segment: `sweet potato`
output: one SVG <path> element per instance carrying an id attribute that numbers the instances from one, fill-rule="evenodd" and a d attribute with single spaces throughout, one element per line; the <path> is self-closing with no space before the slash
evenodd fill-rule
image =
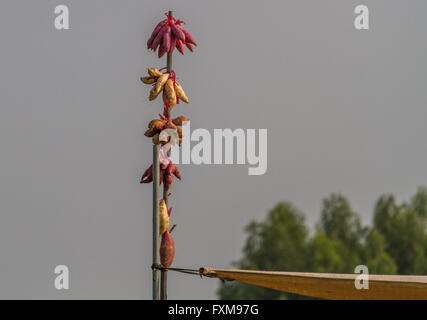
<path id="1" fill-rule="evenodd" d="M 166 127 L 172 129 L 177 130 L 177 126 L 171 121 L 173 120 L 169 120 L 166 124 Z"/>
<path id="2" fill-rule="evenodd" d="M 171 235 L 170 234 L 169 230 L 166 230 L 166 232 L 162 234 L 162 238 L 160 248 L 160 261 L 163 267 L 167 268 L 171 266 L 173 262 L 175 254 L 175 246 L 174 241 Z"/>
<path id="3" fill-rule="evenodd" d="M 148 39 L 147 44 L 147 49 L 151 49 L 152 44 L 155 37 L 156 36 L 152 36 Z"/>
<path id="4" fill-rule="evenodd" d="M 153 180 L 153 175 L 151 174 L 149 174 L 145 179 L 140 181 L 141 184 L 151 183 Z"/>
<path id="5" fill-rule="evenodd" d="M 168 104 L 167 95 L 166 97 L 166 92 L 167 91 L 163 90 L 162 98 L 165 106 L 166 105 Z"/>
<path id="6" fill-rule="evenodd" d="M 169 78 L 169 73 L 164 73 L 166 74 L 162 74 L 157 80 L 156 84 L 154 88 L 155 92 L 158 94 L 160 93 L 164 85 L 165 85 Z"/>
<path id="7" fill-rule="evenodd" d="M 165 28 L 167 29 L 164 34 L 163 37 L 163 47 L 165 51 L 165 52 L 169 52 L 171 43 L 171 28 L 169 25 Z"/>
<path id="8" fill-rule="evenodd" d="M 168 79 L 165 85 L 164 89 L 165 97 L 167 100 L 170 108 L 172 108 L 176 105 L 177 101 L 177 98 L 176 93 L 174 87 L 174 83 L 172 79 Z"/>
<path id="9" fill-rule="evenodd" d="M 165 174 L 167 175 L 165 176 L 170 176 L 174 175 L 176 177 L 180 180 L 182 179 L 181 174 L 178 168 L 172 163 L 170 163 L 167 168 Z"/>
<path id="10" fill-rule="evenodd" d="M 152 164 L 144 173 L 141 179 L 141 182 L 139 183 L 147 183 L 152 182 L 153 177 L 151 176 L 153 175 Z"/>
<path id="11" fill-rule="evenodd" d="M 155 78 L 150 76 L 151 77 L 141 77 L 140 80 L 145 84 L 152 84 L 156 82 L 156 79 Z"/>
<path id="12" fill-rule="evenodd" d="M 158 94 L 155 90 L 155 88 L 154 88 L 150 90 L 149 100 L 152 101 L 156 99 L 160 92 Z"/>
<path id="13" fill-rule="evenodd" d="M 171 162 L 166 169 L 166 175 L 172 176 L 174 171 L 175 171 L 175 167 L 176 168 L 174 164 Z"/>
<path id="14" fill-rule="evenodd" d="M 177 39 L 176 46 L 176 48 L 180 53 L 184 55 L 184 46 L 183 42 L 179 39 Z"/>
<path id="15" fill-rule="evenodd" d="M 159 181 L 159 185 L 161 185 L 164 179 L 165 171 L 166 170 L 160 170 Z"/>
<path id="16" fill-rule="evenodd" d="M 163 120 L 155 119 L 151 121 L 150 122 L 148 126 L 150 128 L 154 128 L 160 130 L 162 130 L 165 125 L 167 121 L 168 120 Z"/>
<path id="17" fill-rule="evenodd" d="M 169 50 L 169 54 L 172 54 L 176 46 L 176 44 L 177 38 L 173 35 L 172 34 L 171 41 L 171 45 Z"/>
<path id="18" fill-rule="evenodd" d="M 166 170 L 169 165 L 170 162 L 162 162 L 160 165 L 160 169 L 162 170 Z"/>
<path id="19" fill-rule="evenodd" d="M 161 28 L 167 24 L 167 19 L 165 19 L 157 24 L 157 25 L 154 29 L 150 37 L 147 42 L 147 49 L 153 49 L 153 44 L 154 40 L 161 29 Z"/>
<path id="20" fill-rule="evenodd" d="M 173 176 L 172 174 L 168 174 L 166 171 L 164 174 L 163 180 L 165 187 L 166 191 L 168 191 L 173 182 Z"/>
<path id="21" fill-rule="evenodd" d="M 182 29 L 174 24 L 171 25 L 171 30 L 174 35 L 180 40 L 182 41 L 186 41 L 185 34 Z"/>
<path id="22" fill-rule="evenodd" d="M 184 123 L 189 121 L 190 119 L 185 116 L 180 116 L 172 120 L 173 123 L 178 126 L 182 126 Z"/>
<path id="23" fill-rule="evenodd" d="M 156 78 L 160 77 L 163 73 L 158 70 L 159 69 L 153 68 L 148 68 L 148 72 L 150 76 Z"/>
<path id="24" fill-rule="evenodd" d="M 161 58 L 167 51 L 164 46 L 163 44 L 164 43 L 160 44 L 158 51 L 158 58 Z"/>
<path id="25" fill-rule="evenodd" d="M 178 178 L 180 180 L 182 180 L 182 177 L 180 172 L 178 168 L 179 167 L 173 166 L 175 167 L 173 173 L 177 179 Z"/>
<path id="26" fill-rule="evenodd" d="M 158 130 L 155 128 L 150 128 L 143 134 L 147 137 L 152 137 L 156 134 Z"/>
<path id="27" fill-rule="evenodd" d="M 175 89 L 177 97 L 186 103 L 189 103 L 189 100 L 181 86 L 180 86 L 178 82 L 176 82 L 175 85 Z"/>
<path id="28" fill-rule="evenodd" d="M 194 39 L 194 38 L 187 30 L 183 29 L 181 29 L 185 35 L 185 42 L 192 44 L 196 46 L 197 46 L 197 44 Z"/>
<path id="29" fill-rule="evenodd" d="M 177 127 L 177 130 L 176 128 L 178 135 L 178 137 L 182 139 L 183 137 L 183 132 L 181 128 Z"/>
<path id="30" fill-rule="evenodd" d="M 186 42 L 185 44 L 190 51 L 193 52 L 194 51 L 193 46 L 191 43 Z"/>
<path id="31" fill-rule="evenodd" d="M 161 29 L 161 28 L 167 24 L 168 20 L 167 19 L 163 19 L 165 20 L 160 21 L 154 29 L 151 35 L 151 37 L 155 38 L 155 37 Z"/>
<path id="32" fill-rule="evenodd" d="M 164 33 L 167 31 L 169 26 L 167 24 L 163 26 L 162 26 L 160 30 L 154 39 L 151 45 L 151 48 L 155 51 L 160 44 L 163 40 Z"/>
<path id="33" fill-rule="evenodd" d="M 169 218 L 168 209 L 165 200 L 163 200 L 160 202 L 159 209 L 159 235 L 161 235 L 167 231 L 169 226 Z"/>

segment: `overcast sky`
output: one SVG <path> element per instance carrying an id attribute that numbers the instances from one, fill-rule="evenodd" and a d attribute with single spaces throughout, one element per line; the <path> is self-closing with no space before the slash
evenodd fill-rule
<path id="1" fill-rule="evenodd" d="M 152 185 L 139 185 L 140 176 L 152 161 L 151 141 L 143 136 L 147 123 L 161 111 L 161 101 L 148 102 L 148 88 L 138 81 L 148 67 L 163 67 L 167 63 L 146 50 L 146 41 L 166 10 L 173 9 L 177 18 L 183 19 L 199 44 L 194 53 L 174 54 L 173 67 L 190 100 L 188 105 L 180 104 L 173 109 L 173 115 L 185 115 L 190 118 L 192 128 L 268 129 L 268 170 L 264 176 L 249 176 L 246 165 L 180 165 L 183 181 L 174 183 L 171 190 L 172 222 L 179 224 L 173 234 L 176 245 L 175 267 L 198 268 L 202 266 L 227 267 L 240 257 L 245 238 L 243 228 L 252 219 L 262 219 L 278 201 L 289 200 L 306 214 L 308 224 L 312 227 L 318 219 L 322 198 L 333 192 L 340 192 L 347 196 L 365 224 L 371 223 L 373 204 L 381 193 L 394 193 L 399 201 L 409 199 L 419 185 L 427 184 L 427 92 L 426 1 L 348 1 L 332 0 L 240 1 L 46 0 L 29 1 L 3 0 L 0 5 L 0 298 L 104 299 L 109 298 L 151 299 L 151 243 Z M 219 281 L 174 273 L 169 273 L 169 299 L 215 299 Z M 370 10 L 370 31 L 356 31 L 353 25 L 355 6 L 366 3 Z M 65 264 L 70 268 L 70 290 L 61 292 L 54 288 L 54 266 Z M 59 31 L 54 28 L 54 7 L 65 3 L 70 9 L 70 30 Z"/>

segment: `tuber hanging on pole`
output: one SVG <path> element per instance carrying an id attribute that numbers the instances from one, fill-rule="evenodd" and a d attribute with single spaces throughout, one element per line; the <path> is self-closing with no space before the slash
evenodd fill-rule
<path id="1" fill-rule="evenodd" d="M 147 48 L 156 51 L 159 47 L 159 51 L 158 53 L 159 57 L 163 56 L 164 52 L 160 53 L 161 50 L 167 52 L 171 54 L 176 47 L 181 54 L 184 54 L 184 45 L 186 45 L 189 50 L 193 53 L 193 45 L 198 46 L 194 38 L 189 31 L 182 28 L 181 25 L 186 23 L 180 20 L 177 20 L 169 14 L 166 13 L 167 19 L 161 21 L 157 25 L 153 31 L 151 36 L 147 42 Z"/>
<path id="2" fill-rule="evenodd" d="M 140 78 L 143 83 L 152 86 L 149 95 L 149 100 L 153 102 L 161 93 L 164 105 L 163 114 L 160 118 L 150 121 L 144 135 L 153 141 L 153 165 L 146 169 L 141 179 L 142 185 L 153 182 L 153 265 L 157 263 L 159 257 L 162 265 L 167 268 L 172 264 L 175 253 L 175 245 L 171 233 L 175 226 L 168 230 L 170 219 L 171 207 L 168 211 L 168 192 L 175 178 L 181 180 L 181 174 L 179 170 L 170 160 L 170 149 L 164 151 L 160 146 L 169 142 L 173 145 L 181 145 L 183 137 L 183 131 L 180 127 L 190 120 L 184 115 L 171 120 L 171 109 L 182 101 L 189 104 L 189 100 L 181 85 L 177 82 L 175 73 L 172 69 L 172 54 L 175 49 L 184 54 L 185 45 L 192 52 L 193 46 L 197 46 L 193 36 L 180 26 L 186 23 L 174 18 L 171 10 L 166 15 L 167 19 L 160 21 L 156 26 L 147 42 L 147 48 L 157 52 L 159 59 L 167 54 L 167 66 L 161 69 L 153 68 L 148 68 L 148 75 Z M 161 299 L 166 299 L 167 283 L 167 270 L 161 270 Z M 158 276 L 157 269 L 153 267 L 153 299 L 158 299 Z M 163 182 L 163 200 L 158 201 L 159 185 Z M 159 234 L 162 236 L 160 250 L 157 246 Z"/>
<path id="3" fill-rule="evenodd" d="M 145 84 L 152 85 L 152 89 L 150 90 L 149 99 L 151 101 L 155 100 L 163 90 L 163 95 L 164 104 L 168 106 L 170 109 L 174 107 L 181 100 L 185 102 L 185 103 L 189 103 L 189 100 L 185 92 L 180 84 L 176 80 L 176 76 L 174 71 L 172 70 L 169 72 L 163 73 L 155 68 L 149 68 L 148 70 L 149 76 L 141 77 L 140 80 Z"/>
<path id="4" fill-rule="evenodd" d="M 160 261 L 163 267 L 168 268 L 172 265 L 174 259 L 175 253 L 175 245 L 174 240 L 171 235 L 171 233 L 175 227 L 177 225 L 175 225 L 170 229 L 172 230 L 165 230 L 167 231 L 162 234 L 162 237 L 160 249 Z"/>

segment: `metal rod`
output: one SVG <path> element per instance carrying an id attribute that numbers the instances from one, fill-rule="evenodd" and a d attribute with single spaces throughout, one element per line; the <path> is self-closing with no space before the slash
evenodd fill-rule
<path id="1" fill-rule="evenodd" d="M 161 295 L 160 299 L 163 300 L 167 300 L 167 270 L 162 270 L 161 275 L 161 281 L 160 286 L 161 290 L 160 295 Z M 172 69 L 172 53 L 167 52 L 167 72 L 170 72 Z M 163 191 L 163 198 L 167 206 L 168 206 L 168 190 L 167 190 L 165 185 L 164 184 Z M 169 118 L 170 116 L 170 111 L 167 107 L 166 110 L 166 117 Z M 173 15 L 173 11 L 168 11 L 168 15 L 172 17 Z M 169 150 L 168 155 L 170 155 L 170 151 Z"/>
<path id="2" fill-rule="evenodd" d="M 159 173 L 160 169 L 159 156 L 159 145 L 153 145 L 153 208 L 153 264 L 159 264 L 160 261 L 159 256 L 159 199 L 160 188 L 159 187 Z M 160 296 L 159 291 L 159 270 L 153 267 L 153 289 L 152 287 L 153 300 L 159 300 Z"/>
<path id="3" fill-rule="evenodd" d="M 161 273 L 161 300 L 167 300 L 167 279 L 168 271 L 166 270 L 162 270 Z"/>

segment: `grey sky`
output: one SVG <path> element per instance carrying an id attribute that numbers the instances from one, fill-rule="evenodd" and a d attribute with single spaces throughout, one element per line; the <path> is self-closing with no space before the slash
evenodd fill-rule
<path id="1" fill-rule="evenodd" d="M 175 232 L 176 254 L 174 266 L 197 268 L 204 265 L 229 268 L 230 262 L 239 258 L 244 241 L 243 227 L 253 218 L 260 219 L 280 200 L 289 200 L 304 212 L 310 225 L 317 221 L 322 198 L 333 192 L 343 192 L 361 215 L 365 224 L 370 223 L 373 204 L 380 193 L 389 192 L 404 200 L 414 193 L 418 185 L 427 183 L 426 104 L 427 62 L 426 21 L 427 2 L 420 0 L 402 1 L 380 0 L 375 1 L 305 0 L 279 1 L 194 1 L 93 0 L 29 1 L 3 0 L 0 4 L 0 147 L 0 298 L 50 298 L 57 299 L 114 298 L 149 299 L 151 295 L 151 185 L 138 185 L 139 177 L 151 161 L 151 142 L 142 135 L 147 123 L 161 111 L 161 101 L 148 102 L 148 89 L 137 80 L 149 66 L 163 67 L 165 62 L 146 50 L 145 43 L 155 25 L 168 9 L 174 9 L 177 17 L 185 21 L 199 44 L 194 54 L 174 55 L 174 68 L 190 100 L 190 105 L 176 105 L 172 114 L 189 116 L 193 128 L 268 128 L 268 172 L 262 176 L 247 176 L 247 166 L 208 166 L 180 165 L 183 181 L 174 183 L 172 190 L 173 223 L 179 224 Z M 168 278 L 170 299 L 214 299 L 218 281 L 171 273 Z M 54 267 L 60 263 L 70 267 L 70 291 L 58 291 L 53 287 Z M 353 9 L 359 4 L 370 6 L 370 31 L 355 31 Z M 69 5 L 71 31 L 54 30 L 54 7 L 60 4 Z"/>

